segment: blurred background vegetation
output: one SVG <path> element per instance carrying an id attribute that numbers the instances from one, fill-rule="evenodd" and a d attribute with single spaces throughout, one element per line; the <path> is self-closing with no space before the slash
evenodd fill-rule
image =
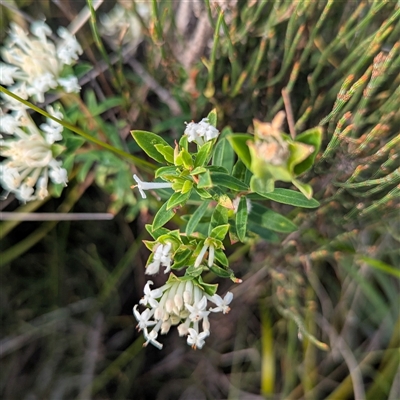
<path id="1" fill-rule="evenodd" d="M 171 143 L 183 133 L 185 121 L 200 120 L 215 106 L 219 116 L 218 128 L 228 125 L 236 132 L 251 132 L 253 117 L 269 122 L 284 105 L 282 90 L 288 95 L 297 133 L 320 124 L 324 129 L 324 144 L 315 166 L 302 180 L 310 183 L 321 206 L 316 209 L 301 209 L 266 201 L 267 205 L 292 219 L 300 229 L 289 235 L 279 234 L 279 241 L 260 239 L 227 247 L 231 265 L 242 284 L 221 283 L 221 293 L 231 290 L 234 294 L 230 315 L 212 320 L 212 334 L 202 350 L 193 351 L 174 331 L 164 337 L 164 349 L 142 348 L 143 338 L 136 331 L 132 308 L 141 297 L 145 281 L 144 266 L 149 253 L 140 242 L 148 237 L 143 225 L 150 222 L 161 203 L 155 198 L 141 199 L 131 190 L 132 174 L 138 171 L 151 181 L 152 169 L 146 164 L 132 162 L 88 142 L 80 144 L 70 159 L 70 183 L 61 196 L 22 205 L 11 196 L 1 203 L 2 211 L 51 212 L 111 212 L 114 219 L 93 221 L 1 222 L 1 365 L 0 398 L 7 400 L 78 399 L 319 399 L 400 399 L 399 245 L 400 41 L 400 4 L 395 1 L 276 1 L 234 0 L 120 2 L 127 22 L 120 16 L 108 23 L 105 15 L 114 9 L 114 1 L 5 0 L 1 2 L 1 41 L 5 39 L 10 20 L 28 28 L 31 21 L 44 18 L 55 32 L 58 26 L 70 27 L 85 51 L 74 69 L 82 87 L 81 94 L 50 94 L 45 103 L 60 102 L 67 121 L 113 146 L 146 160 L 128 132 L 133 128 L 154 131 Z M 176 216 L 169 226 L 180 227 L 186 222 Z M 155 277 L 156 286 L 163 284 L 164 276 Z M 316 339 L 330 346 L 327 352 Z M 66 138 L 76 135 L 66 130 Z M 191 214 L 190 206 L 181 213 Z"/>

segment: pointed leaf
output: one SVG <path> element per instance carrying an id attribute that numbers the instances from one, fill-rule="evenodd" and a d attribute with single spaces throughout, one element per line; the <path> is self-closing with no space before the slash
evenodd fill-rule
<path id="1" fill-rule="evenodd" d="M 229 229 L 230 224 L 226 224 L 218 226 L 217 226 L 211 230 L 209 236 L 215 239 L 221 240 L 222 241 L 225 237 Z"/>
<path id="2" fill-rule="evenodd" d="M 243 242 L 246 236 L 247 222 L 248 215 L 246 197 L 244 196 L 240 198 L 240 201 L 238 207 L 238 211 L 237 209 L 235 224 L 236 222 L 236 229 L 237 235 L 240 241 Z"/>
<path id="3" fill-rule="evenodd" d="M 262 196 L 276 202 L 306 208 L 317 208 L 320 204 L 318 201 L 312 198 L 308 199 L 303 194 L 293 190 L 286 189 L 280 188 L 276 188 L 273 192 L 265 194 Z"/>
<path id="4" fill-rule="evenodd" d="M 227 267 L 229 266 L 229 262 L 228 259 L 223 251 L 219 249 L 215 249 L 215 258 L 219 263 L 225 267 Z"/>
<path id="5" fill-rule="evenodd" d="M 233 275 L 233 271 L 229 269 L 227 270 L 222 268 L 215 265 L 214 265 L 210 267 L 210 269 L 211 271 L 218 276 L 224 278 L 229 278 Z"/>
<path id="6" fill-rule="evenodd" d="M 231 145 L 233 149 L 238 156 L 240 160 L 241 160 L 249 170 L 251 167 L 251 157 L 248 144 L 247 143 L 249 140 L 253 142 L 255 138 L 249 134 L 233 134 L 226 137 Z"/>
<path id="7" fill-rule="evenodd" d="M 209 235 L 214 227 L 220 226 L 228 223 L 228 210 L 219 204 L 218 204 L 215 209 L 212 215 L 209 227 Z"/>
<path id="8" fill-rule="evenodd" d="M 161 167 L 156 170 L 155 174 L 155 178 L 161 177 L 162 176 L 167 175 L 171 177 L 175 176 L 178 177 L 179 175 L 179 173 L 177 171 L 177 167 L 175 166 L 164 166 L 166 167 Z"/>
<path id="9" fill-rule="evenodd" d="M 173 163 L 174 161 L 174 151 L 172 147 L 168 145 L 167 146 L 160 144 L 155 144 L 155 147 L 159 153 L 163 156 L 168 163 Z"/>
<path id="10" fill-rule="evenodd" d="M 226 169 L 229 174 L 232 170 L 234 159 L 234 152 L 231 146 L 226 138 L 222 138 L 217 143 L 214 150 L 212 162 L 213 166 L 220 166 Z"/>
<path id="11" fill-rule="evenodd" d="M 192 234 L 195 230 L 198 224 L 205 213 L 209 204 L 209 201 L 204 201 L 196 210 L 191 217 L 186 227 L 185 231 L 188 236 Z"/>
<path id="12" fill-rule="evenodd" d="M 250 182 L 250 187 L 253 192 L 257 193 L 262 196 L 266 196 L 265 195 L 274 191 L 274 179 L 260 178 L 257 177 L 253 175 Z"/>
<path id="13" fill-rule="evenodd" d="M 216 173 L 211 173 L 211 177 L 213 185 L 218 186 L 222 186 L 233 190 L 240 191 L 246 191 L 250 188 L 248 186 L 239 180 L 230 175 L 222 173 L 214 172 Z"/>
<path id="14" fill-rule="evenodd" d="M 175 214 L 175 213 L 172 209 L 168 210 L 167 209 L 167 203 L 164 203 L 160 208 L 156 214 L 153 221 L 152 228 L 152 232 L 156 231 L 164 225 L 171 219 L 172 219 Z"/>
<path id="15" fill-rule="evenodd" d="M 197 185 L 197 188 L 201 189 L 204 188 L 209 188 L 213 186 L 213 183 L 211 179 L 210 173 L 207 169 L 207 171 L 199 175 L 199 181 Z"/>
<path id="16" fill-rule="evenodd" d="M 201 276 L 197 277 L 199 278 L 196 278 L 197 281 L 199 286 L 204 289 L 204 290 L 209 296 L 213 296 L 216 292 L 218 287 L 218 284 L 210 284 L 206 283 L 203 281 Z"/>
<path id="17" fill-rule="evenodd" d="M 323 131 L 322 127 L 315 127 L 300 134 L 296 137 L 296 141 L 304 143 L 310 145 L 314 147 L 312 154 L 306 159 L 302 162 L 295 166 L 294 171 L 295 175 L 299 175 L 308 170 L 314 164 L 315 158 L 319 151 L 321 146 Z"/>
<path id="18" fill-rule="evenodd" d="M 141 148 L 145 151 L 148 156 L 161 163 L 165 163 L 165 159 L 163 155 L 161 155 L 154 145 L 161 144 L 165 146 L 170 146 L 167 142 L 159 136 L 151 132 L 144 131 L 138 130 L 132 130 L 131 133 L 134 139 Z"/>
<path id="19" fill-rule="evenodd" d="M 199 196 L 203 199 L 211 199 L 212 197 L 212 196 L 207 190 L 196 187 L 195 186 L 195 190 Z"/>
<path id="20" fill-rule="evenodd" d="M 295 231 L 299 228 L 291 221 L 282 215 L 268 208 L 256 203 L 253 203 L 251 212 L 249 218 L 253 222 L 271 230 L 278 232 L 286 233 L 290 233 Z"/>
<path id="21" fill-rule="evenodd" d="M 207 118 L 209 123 L 216 128 L 217 126 L 217 112 L 215 108 L 208 114 Z"/>
<path id="22" fill-rule="evenodd" d="M 296 186 L 307 199 L 312 199 L 313 191 L 312 187 L 308 184 L 302 182 L 295 179 L 293 179 L 292 183 Z"/>
<path id="23" fill-rule="evenodd" d="M 191 189 L 190 191 L 185 193 L 181 193 L 177 192 L 173 194 L 169 200 L 168 200 L 166 209 L 169 210 L 179 205 L 184 205 L 189 198 L 191 193 Z"/>
<path id="24" fill-rule="evenodd" d="M 214 144 L 212 141 L 210 141 L 201 146 L 198 152 L 194 163 L 194 167 L 201 167 L 206 164 L 207 164 L 211 156 L 212 149 Z"/>
<path id="25" fill-rule="evenodd" d="M 273 243 L 279 243 L 280 241 L 279 236 L 275 233 L 268 229 L 254 223 L 250 222 L 249 222 L 248 226 L 248 230 L 258 235 L 265 240 L 270 242 Z"/>

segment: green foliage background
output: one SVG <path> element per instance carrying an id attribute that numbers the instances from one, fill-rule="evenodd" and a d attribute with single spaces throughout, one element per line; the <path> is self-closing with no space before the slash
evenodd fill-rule
<path id="1" fill-rule="evenodd" d="M 68 122 L 136 159 L 127 159 L 89 142 L 79 142 L 70 157 L 70 185 L 59 198 L 21 205 L 11 198 L 3 203 L 3 211 L 113 212 L 114 221 L 92 221 L 24 223 L 2 221 L 1 292 L 1 396 L 5 399 L 236 399 L 271 398 L 294 399 L 397 399 L 400 395 L 399 345 L 399 187 L 400 3 L 393 1 L 223 1 L 199 3 L 153 2 L 151 21 L 143 26 L 144 40 L 136 50 L 112 46 L 96 35 L 96 15 L 111 9 L 114 3 L 105 1 L 76 34 L 86 53 L 75 69 L 83 86 L 81 97 L 66 94 L 60 98 Z M 319 209 L 300 209 L 270 201 L 265 204 L 295 222 L 300 229 L 288 235 L 279 233 L 279 241 L 254 240 L 227 249 L 232 269 L 245 282 L 235 286 L 231 313 L 222 320 L 212 320 L 212 333 L 203 351 L 192 351 L 175 331 L 164 338 L 164 349 L 142 348 L 143 338 L 136 333 L 131 308 L 140 299 L 145 280 L 143 272 L 148 252 L 140 242 L 148 238 L 144 225 L 150 222 L 161 204 L 153 197 L 143 202 L 130 188 L 132 174 L 138 170 L 152 180 L 152 168 L 128 134 L 132 128 L 153 131 L 171 143 L 183 133 L 185 121 L 202 119 L 213 107 L 217 109 L 220 128 L 228 124 L 234 132 L 251 132 L 253 117 L 268 122 L 284 107 L 282 89 L 289 95 L 297 134 L 320 124 L 324 129 L 323 147 L 312 170 L 301 178 L 312 185 Z M 14 19 L 22 24 L 45 15 L 52 29 L 78 19 L 85 2 L 7 1 L 1 7 L 2 28 Z M 171 226 L 183 226 L 185 222 L 175 216 Z M 330 345 L 325 352 L 315 338 Z M 65 133 L 71 142 L 77 139 L 73 132 Z M 220 290 L 233 290 L 225 281 Z M 158 276 L 155 283 L 162 284 L 164 276 Z"/>

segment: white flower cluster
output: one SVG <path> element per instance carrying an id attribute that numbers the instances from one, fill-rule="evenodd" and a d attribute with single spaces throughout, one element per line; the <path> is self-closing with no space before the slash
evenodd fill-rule
<path id="1" fill-rule="evenodd" d="M 107 14 L 100 15 L 101 33 L 109 37 L 115 45 L 120 44 L 122 34 L 123 35 L 122 44 L 138 45 L 143 36 L 142 32 L 142 28 L 139 20 L 132 10 L 128 9 L 117 3 L 114 8 Z M 150 17 L 150 5 L 146 2 L 136 2 L 136 10 L 142 19 L 147 22 Z"/>
<path id="2" fill-rule="evenodd" d="M 45 198 L 48 194 L 47 186 L 49 177 L 53 183 L 66 185 L 68 180 L 66 170 L 61 167 L 61 162 L 56 160 L 53 155 L 52 146 L 54 142 L 62 139 L 62 126 L 48 118 L 47 123 L 40 125 L 40 131 L 24 108 L 22 108 L 11 113 L 0 115 L 0 131 L 7 135 L 0 139 L 1 156 L 5 158 L 0 164 L 0 183 L 7 193 L 13 192 L 19 200 L 25 202 Z M 48 106 L 46 111 L 58 118 L 62 118 L 62 113 Z"/>
<path id="3" fill-rule="evenodd" d="M 188 142 L 195 142 L 199 145 L 202 145 L 207 142 L 215 138 L 217 138 L 220 132 L 212 125 L 208 122 L 208 118 L 204 118 L 198 123 L 192 122 L 187 125 L 184 134 L 186 134 L 188 138 Z"/>
<path id="4" fill-rule="evenodd" d="M 11 24 L 11 28 L 1 53 L 3 60 L 7 63 L 0 63 L 0 84 L 10 86 L 9 90 L 26 100 L 30 97 L 39 102 L 44 102 L 44 93 L 61 85 L 67 93 L 81 91 L 77 78 L 73 75 L 62 78 L 60 75 L 65 65 L 71 65 L 82 53 L 82 49 L 74 36 L 70 34 L 68 30 L 62 27 L 57 30 L 61 39 L 56 45 L 47 38 L 53 33 L 49 26 L 40 20 L 31 24 L 30 28 L 32 35 L 28 35 L 21 27 L 14 23 Z M 8 98 L 6 106 L 11 109 L 21 108 L 21 104 Z"/>
<path id="5" fill-rule="evenodd" d="M 147 266 L 145 274 L 152 275 L 158 273 L 160 269 L 160 265 L 166 267 L 164 273 L 169 273 L 172 261 L 171 256 L 172 258 L 171 248 L 172 246 L 170 242 L 166 242 L 168 243 L 164 244 L 158 243 L 153 251 L 154 253 L 152 262 Z"/>
<path id="6" fill-rule="evenodd" d="M 233 294 L 228 291 L 223 299 L 218 295 L 209 296 L 196 284 L 189 280 L 185 282 L 179 282 L 167 283 L 160 288 L 151 290 L 152 281 L 148 281 L 144 289 L 144 297 L 138 302 L 148 308 L 141 313 L 137 310 L 138 305 L 134 305 L 133 312 L 138 322 L 137 329 L 143 330 L 146 341 L 145 345 L 150 343 L 159 349 L 164 346 L 156 340 L 161 329 L 161 334 L 169 333 L 171 326 L 177 326 L 178 332 L 180 336 L 187 336 L 187 343 L 195 349 L 197 348 L 201 349 L 210 333 L 210 324 L 208 318 L 209 312 L 221 312 L 225 314 L 229 312 L 229 305 L 233 298 Z M 216 307 L 207 309 L 207 301 L 214 303 Z M 202 332 L 200 332 L 200 322 L 202 322 Z M 153 327 L 151 331 L 147 329 Z"/>

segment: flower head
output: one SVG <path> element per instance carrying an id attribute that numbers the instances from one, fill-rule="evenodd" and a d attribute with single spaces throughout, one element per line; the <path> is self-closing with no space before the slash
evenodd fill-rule
<path id="1" fill-rule="evenodd" d="M 48 194 L 47 186 L 49 178 L 53 183 L 66 185 L 68 179 L 66 170 L 61 167 L 61 162 L 56 160 L 53 155 L 52 148 L 54 141 L 61 139 L 62 126 L 49 119 L 46 124 L 42 124 L 43 131 L 39 130 L 25 109 L 20 109 L 19 111 L 1 116 L 1 121 L 6 121 L 1 130 L 8 135 L 0 141 L 1 155 L 5 158 L 0 165 L 0 183 L 7 192 L 14 192 L 17 198 L 24 202 L 39 199 L 44 199 Z M 52 107 L 48 107 L 47 111 L 61 117 L 61 113 L 54 111 Z"/>
<path id="2" fill-rule="evenodd" d="M 2 56 L 6 63 L 1 63 L 0 83 L 6 85 L 18 84 L 9 88 L 13 93 L 19 94 L 23 98 L 33 97 L 36 101 L 43 102 L 45 93 L 49 90 L 62 86 L 68 92 L 81 90 L 75 77 L 60 78 L 64 65 L 71 65 L 82 53 L 82 49 L 74 36 L 65 28 L 60 28 L 58 32 L 61 39 L 56 45 L 48 38 L 52 33 L 48 25 L 41 21 L 37 21 L 30 26 L 32 35 L 28 35 L 19 25 L 12 23 L 9 35 L 5 42 L 5 46 L 1 50 Z M 21 107 L 20 103 L 7 99 L 7 107 L 13 109 Z"/>
<path id="3" fill-rule="evenodd" d="M 178 331 L 180 336 L 188 335 L 187 343 L 193 347 L 201 349 L 204 344 L 204 340 L 210 333 L 210 323 L 208 319 L 211 310 L 207 310 L 207 300 L 213 302 L 217 307 L 213 312 L 220 311 L 226 313 L 226 308 L 232 299 L 233 295 L 228 293 L 223 300 L 219 297 L 209 296 L 205 293 L 201 286 L 194 281 L 190 280 L 186 281 L 174 280 L 168 282 L 160 288 L 150 291 L 149 282 L 145 285 L 145 297 L 139 302 L 148 307 L 140 314 L 137 309 L 137 305 L 134 307 L 133 312 L 138 322 L 138 329 L 143 330 L 146 341 L 145 346 L 149 343 L 154 345 L 158 348 L 162 348 L 162 344 L 155 340 L 157 339 L 159 332 L 166 335 L 172 326 L 177 326 Z M 151 332 L 146 328 L 153 326 Z M 202 326 L 202 330 L 200 333 L 200 321 Z"/>
<path id="4" fill-rule="evenodd" d="M 219 131 L 212 125 L 208 122 L 208 118 L 204 118 L 198 123 L 192 122 L 187 125 L 184 134 L 186 134 L 188 138 L 188 142 L 195 142 L 199 145 L 203 145 L 206 142 L 218 137 Z"/>

